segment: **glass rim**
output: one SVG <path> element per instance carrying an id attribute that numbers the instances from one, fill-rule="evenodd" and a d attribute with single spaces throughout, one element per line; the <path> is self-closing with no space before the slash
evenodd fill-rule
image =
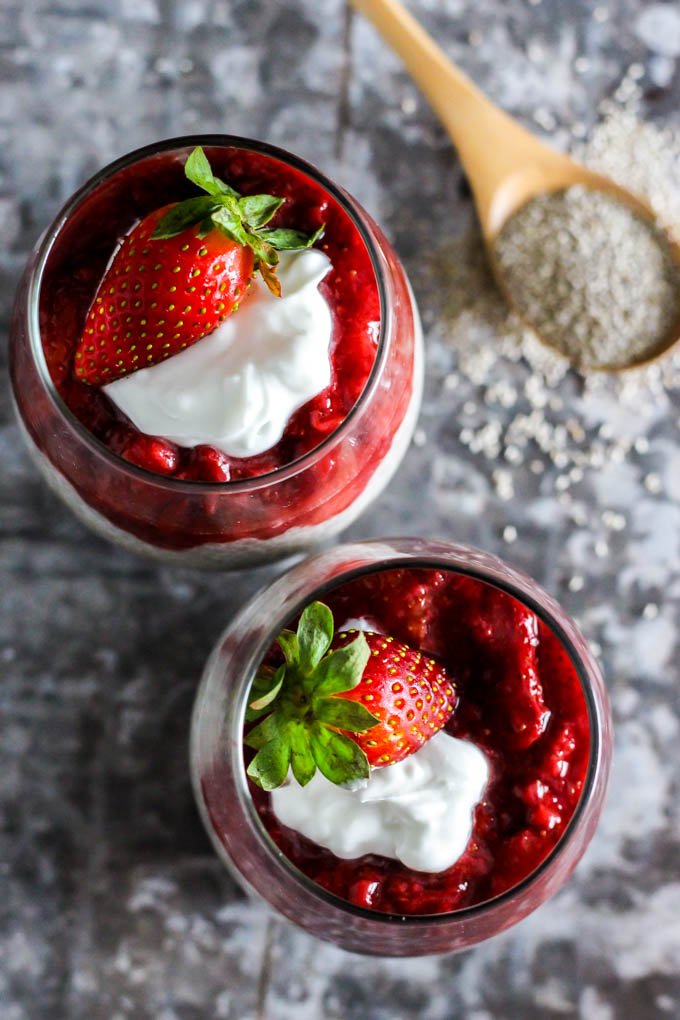
<path id="1" fill-rule="evenodd" d="M 503 892 L 479 903 L 451 911 L 429 914 L 402 914 L 377 911 L 354 904 L 325 889 L 302 872 L 275 843 L 262 823 L 249 790 L 243 760 L 243 727 L 245 719 L 246 698 L 239 709 L 238 728 L 233 752 L 241 767 L 235 769 L 237 793 L 247 815 L 272 861 L 309 894 L 355 917 L 389 927 L 424 926 L 430 925 L 442 926 L 492 913 L 497 908 L 524 894 L 538 881 L 569 845 L 595 790 L 603 757 L 602 734 L 602 717 L 593 694 L 592 682 L 583 657 L 561 623 L 554 616 L 552 610 L 543 608 L 533 595 L 529 595 L 511 580 L 490 578 L 487 570 L 476 566 L 453 565 L 441 555 L 418 554 L 410 556 L 401 551 L 382 565 L 363 565 L 351 568 L 337 577 L 314 588 L 312 592 L 295 600 L 293 609 L 286 613 L 286 620 L 293 617 L 315 598 L 361 576 L 393 569 L 413 569 L 432 568 L 465 575 L 484 582 L 505 592 L 530 609 L 545 623 L 561 642 L 577 674 L 586 704 L 589 724 L 589 757 L 583 788 L 573 812 L 560 838 L 542 861 L 519 882 Z M 280 620 L 275 627 L 269 628 L 250 659 L 251 664 L 259 662 L 285 620 Z M 551 596 L 539 585 L 526 575 L 526 579 L 551 600 Z M 500 558 L 495 557 L 502 566 L 509 567 Z M 356 544 L 370 546 L 373 540 Z M 471 546 L 459 548 L 476 552 Z M 520 573 L 510 568 L 516 576 Z"/>
<path id="2" fill-rule="evenodd" d="M 111 463 L 114 468 L 146 482 L 185 494 L 240 492 L 255 491 L 294 477 L 321 458 L 338 444 L 378 388 L 387 353 L 386 338 L 391 334 L 392 312 L 387 296 L 385 276 L 379 251 L 365 213 L 353 197 L 312 164 L 298 156 L 270 143 L 236 135 L 212 133 L 175 136 L 139 147 L 109 163 L 94 174 L 70 197 L 54 218 L 36 247 L 36 260 L 30 271 L 27 290 L 28 335 L 33 359 L 48 397 L 61 416 L 92 451 Z M 154 155 L 168 151 L 192 148 L 198 146 L 239 149 L 267 156 L 287 165 L 309 177 L 329 193 L 350 219 L 366 247 L 374 274 L 379 297 L 380 317 L 377 349 L 371 370 L 359 396 L 341 423 L 315 447 L 289 463 L 261 475 L 221 482 L 194 481 L 161 475 L 125 460 L 89 431 L 70 409 L 59 393 L 51 377 L 44 354 L 39 319 L 39 306 L 44 272 L 54 244 L 70 216 L 95 189 L 125 168 Z"/>

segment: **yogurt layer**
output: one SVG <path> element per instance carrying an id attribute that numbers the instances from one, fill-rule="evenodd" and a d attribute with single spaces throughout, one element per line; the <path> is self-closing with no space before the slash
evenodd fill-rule
<path id="1" fill-rule="evenodd" d="M 472 831 L 474 809 L 487 785 L 489 769 L 486 757 L 475 744 L 453 737 L 442 731 L 430 739 L 421 749 L 394 765 L 373 769 L 364 789 L 351 790 L 334 785 L 319 773 L 303 788 L 294 781 L 271 792 L 272 808 L 280 821 L 341 858 L 353 859 L 371 853 L 399 860 L 407 867 L 417 871 L 438 872 L 447 869 L 463 854 Z"/>
<path id="2" fill-rule="evenodd" d="M 189 447 L 209 444 L 234 457 L 248 457 L 264 452 L 279 441 L 292 413 L 327 387 L 332 379 L 329 349 L 332 331 L 332 311 L 317 288 L 332 266 L 324 252 L 313 249 L 300 252 L 282 252 L 277 272 L 282 286 L 282 298 L 274 297 L 258 274 L 239 310 L 206 337 L 175 356 L 105 386 L 106 394 L 140 431 Z"/>

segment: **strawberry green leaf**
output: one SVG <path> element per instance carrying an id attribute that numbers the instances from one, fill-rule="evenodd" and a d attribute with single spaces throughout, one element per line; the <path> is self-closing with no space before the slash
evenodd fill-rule
<path id="1" fill-rule="evenodd" d="M 317 700 L 314 704 L 314 715 L 319 721 L 331 726 L 351 732 L 364 732 L 379 724 L 380 720 L 361 704 L 351 700 L 331 697 Z"/>
<path id="2" fill-rule="evenodd" d="M 216 208 L 216 201 L 211 196 L 198 196 L 176 204 L 162 217 L 151 235 L 151 239 L 165 239 L 175 236 L 193 225 L 202 221 Z"/>
<path id="3" fill-rule="evenodd" d="M 269 245 L 278 250 L 303 250 L 312 246 L 323 234 L 325 229 L 325 224 L 312 234 L 307 234 L 297 230 L 285 228 L 258 231 L 260 237 L 267 241 Z"/>
<path id="4" fill-rule="evenodd" d="M 256 720 L 260 718 L 267 713 L 267 709 L 254 710 L 247 706 L 245 714 L 245 719 L 246 723 L 254 722 Z"/>
<path id="5" fill-rule="evenodd" d="M 246 707 L 245 718 L 246 723 L 254 722 L 256 720 L 260 718 L 267 713 L 267 709 L 256 710 Z"/>
<path id="6" fill-rule="evenodd" d="M 311 751 L 317 766 L 324 776 L 337 785 L 355 780 L 369 778 L 369 767 L 367 757 L 356 742 L 350 738 L 333 730 L 328 729 L 322 724 L 317 722 L 312 724 L 309 733 Z"/>
<path id="7" fill-rule="evenodd" d="M 213 178 L 216 189 L 215 193 L 225 195 L 238 199 L 240 196 L 239 192 L 234 189 L 219 178 L 217 176 Z"/>
<path id="8" fill-rule="evenodd" d="M 300 655 L 297 636 L 293 631 L 285 629 L 277 636 L 277 641 L 282 650 L 287 663 L 289 667 L 296 666 L 299 662 Z"/>
<path id="9" fill-rule="evenodd" d="M 247 774 L 254 782 L 264 790 L 269 791 L 282 785 L 286 778 L 290 759 L 291 749 L 289 741 L 286 736 L 279 735 L 264 745 L 257 753 L 248 767 Z"/>
<path id="10" fill-rule="evenodd" d="M 240 217 L 227 207 L 223 206 L 212 213 L 212 220 L 230 239 L 244 246 L 250 246 L 249 236 L 242 224 Z"/>
<path id="11" fill-rule="evenodd" d="M 249 234 L 249 244 L 257 258 L 269 266 L 275 267 L 279 261 L 278 253 L 272 246 L 261 239 L 259 233 L 255 234 Z"/>
<path id="12" fill-rule="evenodd" d="M 274 679 L 276 672 L 275 668 L 265 665 L 261 665 L 257 672 L 250 689 L 249 696 L 249 700 L 254 700 L 261 696 L 271 689 L 274 684 Z M 254 709 L 249 706 L 246 709 L 245 718 L 246 722 L 252 722 L 261 717 L 268 709 Z"/>
<path id="13" fill-rule="evenodd" d="M 187 159 L 184 168 L 185 176 L 199 187 L 211 194 L 219 193 L 219 189 L 216 184 L 209 162 L 202 148 L 198 146 L 191 153 Z"/>
<path id="14" fill-rule="evenodd" d="M 204 219 L 201 224 L 198 233 L 198 238 L 203 239 L 215 229 L 215 224 L 210 216 Z"/>
<path id="15" fill-rule="evenodd" d="M 239 201 L 239 208 L 242 216 L 247 222 L 251 229 L 262 227 L 273 217 L 284 201 L 283 198 L 265 194 L 242 197 Z"/>
<path id="16" fill-rule="evenodd" d="M 231 195 L 223 192 L 220 196 L 220 201 L 223 207 L 229 211 L 240 221 L 246 226 L 245 221 L 240 206 L 240 198 L 237 194 Z"/>
<path id="17" fill-rule="evenodd" d="M 303 724 L 291 724 L 289 731 L 291 750 L 291 769 L 296 780 L 301 786 L 305 786 L 313 777 L 316 771 L 316 764 L 311 749 L 307 732 Z"/>
<path id="18" fill-rule="evenodd" d="M 359 683 L 369 659 L 370 653 L 368 644 L 363 634 L 359 634 L 352 642 L 332 652 L 321 661 L 315 672 L 316 683 L 314 689 L 314 694 L 320 697 L 328 696 L 352 689 Z"/>
<path id="19" fill-rule="evenodd" d="M 276 713 L 271 713 L 260 723 L 249 732 L 244 739 L 244 743 L 255 750 L 259 750 L 272 740 L 278 736 L 280 727 L 278 718 Z"/>
<path id="20" fill-rule="evenodd" d="M 192 151 L 185 164 L 185 176 L 199 187 L 206 191 L 211 195 L 218 196 L 226 195 L 237 199 L 241 197 L 238 192 L 219 178 L 213 175 L 209 162 L 202 148 L 198 146 Z"/>
<path id="21" fill-rule="evenodd" d="M 256 673 L 255 677 L 252 682 L 251 689 L 251 695 L 255 692 L 264 692 L 270 689 L 273 683 L 277 670 L 272 666 L 265 664 L 261 664 Z"/>
<path id="22" fill-rule="evenodd" d="M 307 606 L 300 617 L 297 633 L 300 666 L 304 672 L 308 673 L 315 669 L 327 651 L 333 638 L 334 625 L 331 610 L 324 604 L 317 601 Z"/>
<path id="23" fill-rule="evenodd" d="M 257 711 L 266 708 L 275 700 L 281 689 L 285 675 L 286 669 L 285 665 L 281 665 L 273 678 L 274 682 L 273 686 L 265 693 L 250 703 L 249 708 Z"/>

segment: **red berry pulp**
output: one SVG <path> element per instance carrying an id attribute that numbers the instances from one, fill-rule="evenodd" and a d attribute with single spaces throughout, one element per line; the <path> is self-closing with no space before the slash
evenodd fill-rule
<path id="1" fill-rule="evenodd" d="M 515 886 L 533 872 L 560 840 L 581 796 L 589 759 L 590 727 L 584 694 L 575 670 L 560 641 L 526 606 L 493 586 L 457 573 L 422 569 L 394 569 L 365 575 L 336 589 L 324 597 L 339 627 L 349 618 L 372 617 L 386 633 L 437 658 L 455 679 L 459 695 L 458 706 L 444 729 L 454 736 L 472 741 L 483 750 L 490 764 L 490 778 L 482 800 L 476 808 L 472 833 L 465 852 L 451 868 L 436 874 L 414 872 L 396 861 L 371 854 L 352 860 L 341 859 L 280 823 L 270 808 L 270 797 L 251 783 L 251 792 L 262 821 L 279 848 L 308 877 L 342 899 L 378 911 L 399 914 L 428 914 L 448 912 L 481 903 Z"/>
<path id="2" fill-rule="evenodd" d="M 279 443 L 262 454 L 244 459 L 230 457 L 215 449 L 211 452 L 179 447 L 161 437 L 142 434 L 111 402 L 103 389 L 82 384 L 74 375 L 74 357 L 88 312 L 114 250 L 136 221 L 156 209 L 195 193 L 197 189 L 177 176 L 177 160 L 157 166 L 154 180 L 135 181 L 132 167 L 127 203 L 97 210 L 97 219 L 106 214 L 108 245 L 99 239 L 88 249 L 80 245 L 64 255 L 59 274 L 47 280 L 42 293 L 40 322 L 43 346 L 50 374 L 63 400 L 89 431 L 120 456 L 149 471 L 189 480 L 214 482 L 259 476 L 292 462 L 314 448 L 343 421 L 363 390 L 375 359 L 379 331 L 380 307 L 375 275 L 364 242 L 344 209 L 317 183 L 294 168 L 268 156 L 242 150 L 208 150 L 213 170 L 243 194 L 272 193 L 286 199 L 269 227 L 290 227 L 311 233 L 325 223 L 325 234 L 316 245 L 327 254 L 333 266 L 319 287 L 333 314 L 333 331 L 330 353 L 332 376 L 330 386 L 293 414 Z"/>

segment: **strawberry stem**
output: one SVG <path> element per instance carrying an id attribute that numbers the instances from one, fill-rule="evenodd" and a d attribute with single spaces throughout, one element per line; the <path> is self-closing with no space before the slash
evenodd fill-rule
<path id="1" fill-rule="evenodd" d="M 304 609 L 296 632 L 283 630 L 277 640 L 286 660 L 276 671 L 262 666 L 251 685 L 247 720 L 261 720 L 246 735 L 245 744 L 257 751 L 247 770 L 251 779 L 265 790 L 273 790 L 286 780 L 289 768 L 300 785 L 307 785 L 318 769 L 327 778 L 338 785 L 369 777 L 369 765 L 366 755 L 356 742 L 339 730 L 360 733 L 377 726 L 380 721 L 361 704 L 334 696 L 352 689 L 360 683 L 370 655 L 368 644 L 363 633 L 341 648 L 329 651 L 335 629 L 331 610 L 322 602 L 314 602 Z"/>

